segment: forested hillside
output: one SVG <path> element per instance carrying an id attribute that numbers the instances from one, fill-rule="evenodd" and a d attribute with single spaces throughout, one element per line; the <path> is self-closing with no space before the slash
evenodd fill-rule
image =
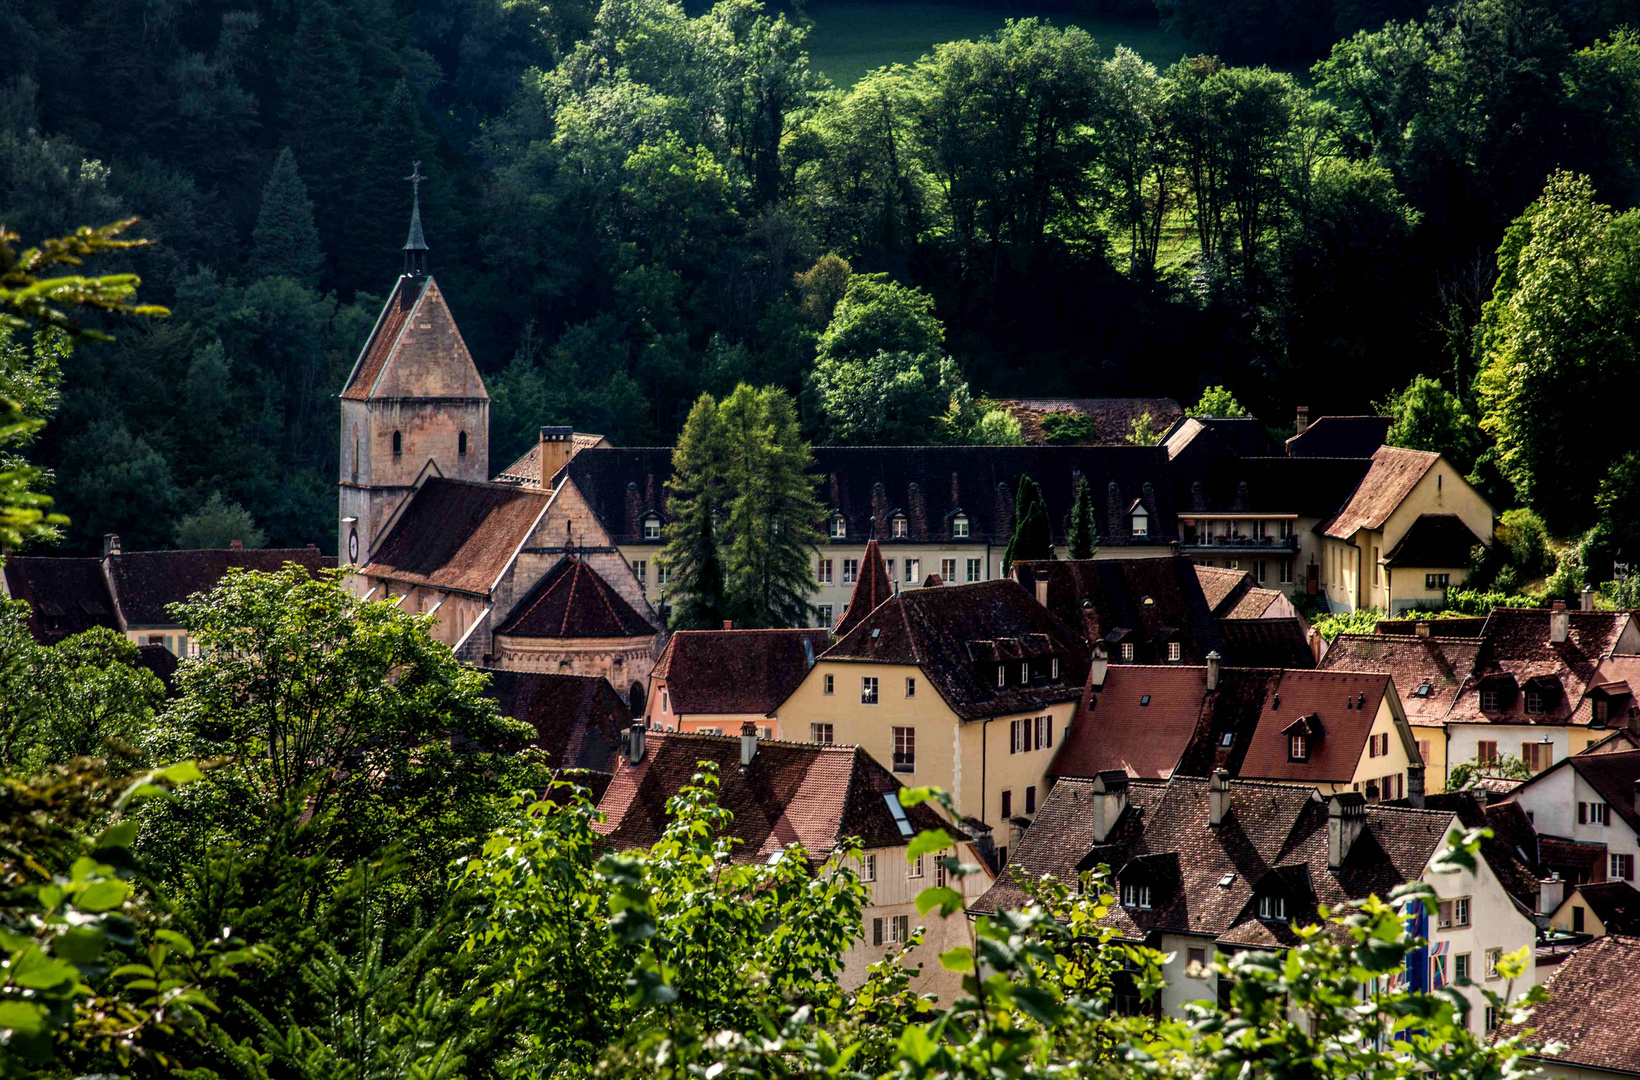
<path id="1" fill-rule="evenodd" d="M 1482 327 L 1505 231 L 1561 168 L 1589 176 L 1588 198 L 1625 211 L 1640 186 L 1640 40 L 1619 29 L 1635 5 L 1468 0 L 1335 43 L 1340 34 L 1414 13 L 1400 5 L 1319 5 L 1297 45 L 1238 40 L 1234 27 L 1303 29 L 1288 4 L 1169 4 L 1163 15 L 1226 58 L 1323 55 L 1310 89 L 1287 75 L 1198 57 L 1161 72 L 1080 32 L 1024 20 L 990 41 L 956 43 L 837 91 L 806 62 L 802 17 L 740 0 L 687 9 L 663 0 L 306 0 L 302 3 L 14 0 L 0 6 L 0 219 L 25 241 L 135 214 L 156 244 L 125 257 L 144 280 L 142 298 L 174 310 L 65 357 L 60 408 L 31 457 L 55 472 L 55 499 L 72 521 L 63 550 L 89 550 L 102 532 L 121 532 L 129 548 L 170 545 L 188 516 L 237 502 L 272 544 L 330 543 L 336 456 L 333 397 L 400 264 L 412 162 L 420 160 L 430 260 L 495 397 L 492 459 L 503 465 L 540 423 L 569 422 L 626 444 L 673 440 L 694 397 L 748 381 L 800 392 L 805 430 L 820 441 L 865 437 L 857 401 L 909 422 L 904 438 L 975 437 L 973 417 L 930 430 L 927 408 L 991 395 L 1163 393 L 1192 401 L 1207 383 L 1231 385 L 1244 405 L 1278 425 L 1298 402 L 1329 412 L 1364 411 L 1426 373 L 1480 419 L 1474 376 L 1501 340 Z M 1562 533 L 1587 526 L 1604 459 L 1575 507 L 1550 524 Z M 832 318 L 853 281 L 849 327 Z"/>

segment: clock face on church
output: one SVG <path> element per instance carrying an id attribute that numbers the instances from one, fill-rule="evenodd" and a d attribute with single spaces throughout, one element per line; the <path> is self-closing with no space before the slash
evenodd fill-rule
<path id="1" fill-rule="evenodd" d="M 357 564 L 359 556 L 359 543 L 356 529 L 350 529 L 348 541 L 348 548 L 349 562 Z"/>

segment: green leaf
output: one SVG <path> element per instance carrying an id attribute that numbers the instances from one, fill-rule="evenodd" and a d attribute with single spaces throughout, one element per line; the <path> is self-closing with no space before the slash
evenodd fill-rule
<path id="1" fill-rule="evenodd" d="M 939 959 L 942 966 L 947 970 L 962 973 L 972 972 L 974 968 L 973 954 L 971 948 L 967 946 L 958 946 L 940 954 Z"/>
<path id="2" fill-rule="evenodd" d="M 203 774 L 195 762 L 189 760 L 176 763 L 164 769 L 157 774 L 159 778 L 174 784 L 180 785 L 196 781 L 202 778 Z"/>
<path id="3" fill-rule="evenodd" d="M 921 855 L 942 851 L 954 846 L 953 838 L 943 829 L 934 829 L 920 831 L 909 845 L 907 851 L 907 862 L 912 862 Z"/>
<path id="4" fill-rule="evenodd" d="M 75 908 L 84 912 L 96 913 L 110 910 L 119 906 L 125 901 L 129 891 L 125 883 L 115 880 L 101 880 L 93 883 L 79 893 L 74 899 Z"/>
<path id="5" fill-rule="evenodd" d="M 948 887 L 932 887 L 921 891 L 914 900 L 920 915 L 926 916 L 931 909 L 939 906 L 942 915 L 950 915 L 963 909 L 963 896 L 955 890 Z"/>
<path id="6" fill-rule="evenodd" d="M 50 990 L 66 982 L 75 982 L 79 974 L 72 965 L 62 960 L 48 959 L 38 952 L 32 952 L 16 963 L 12 975 L 12 981 L 16 986 L 29 990 Z"/>
<path id="7" fill-rule="evenodd" d="M 103 831 L 96 843 L 96 848 L 125 848 L 130 846 L 136 839 L 138 828 L 137 822 L 133 820 L 123 820 L 112 825 Z"/>
<path id="8" fill-rule="evenodd" d="M 31 1002 L 9 999 L 0 1001 L 0 1031 L 9 1031 L 32 1035 L 43 1031 L 46 1012 L 44 1007 Z"/>
<path id="9" fill-rule="evenodd" d="M 71 928 L 56 938 L 52 944 L 53 955 L 77 964 L 89 963 L 99 958 L 107 946 L 107 938 L 99 928 L 92 926 L 79 926 Z"/>

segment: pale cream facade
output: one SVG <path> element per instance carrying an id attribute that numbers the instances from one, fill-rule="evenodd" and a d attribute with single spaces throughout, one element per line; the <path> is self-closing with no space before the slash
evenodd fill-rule
<path id="1" fill-rule="evenodd" d="M 1370 783 L 1378 786 L 1380 802 L 1405 798 L 1409 764 L 1424 764 L 1419 757 L 1419 747 L 1413 730 L 1406 721 L 1392 682 L 1389 691 L 1383 697 L 1369 734 L 1368 744 L 1359 758 L 1354 777 L 1349 785 L 1320 785 L 1327 795 L 1344 790 L 1366 792 Z"/>
<path id="2" fill-rule="evenodd" d="M 942 917 L 937 909 L 920 916 L 915 905 L 916 896 L 925 889 L 948 883 L 964 895 L 965 908 L 985 893 L 995 880 L 969 845 L 959 844 L 956 852 L 959 861 L 982 868 L 958 882 L 943 879 L 932 855 L 923 856 L 917 865 L 907 862 L 908 846 L 873 848 L 854 864 L 871 893 L 862 913 L 862 936 L 844 955 L 843 987 L 854 990 L 864 983 L 870 966 L 901 948 L 906 937 L 920 927 L 925 931 L 922 945 L 906 953 L 903 962 L 908 966 L 921 965 L 921 975 L 912 979 L 912 989 L 918 993 L 932 993 L 948 1004 L 960 990 L 961 976 L 941 967 L 939 954 L 959 945 L 971 945 L 971 927 L 965 911 Z"/>
<path id="3" fill-rule="evenodd" d="M 1076 709 L 1076 700 L 1046 705 L 1032 711 L 961 721 L 917 666 L 821 659 L 794 693 L 773 714 L 786 739 L 857 744 L 890 769 L 907 786 L 936 785 L 952 793 L 960 814 L 993 825 L 997 847 L 1010 846 L 1016 838 L 1009 835 L 1001 812 L 1004 792 L 1009 794 L 1011 818 L 1030 818 L 1048 794 L 1047 769 Z M 1045 734 L 1051 720 L 1052 743 L 1030 751 L 1012 752 L 1012 724 L 1017 721 L 1034 725 L 1041 718 Z M 914 758 L 896 757 L 896 728 L 912 731 Z M 876 704 L 866 703 L 862 680 L 876 679 Z"/>

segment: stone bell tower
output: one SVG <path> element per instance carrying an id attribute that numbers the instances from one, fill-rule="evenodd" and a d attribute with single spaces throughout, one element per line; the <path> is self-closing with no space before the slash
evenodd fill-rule
<path id="1" fill-rule="evenodd" d="M 341 393 L 338 556 L 341 566 L 364 566 L 416 486 L 428 475 L 479 481 L 488 479 L 488 393 L 436 281 L 427 273 L 427 246 L 419 212 L 419 161 L 408 179 L 413 184 L 413 209 L 404 252 L 404 269 L 391 291 Z"/>

